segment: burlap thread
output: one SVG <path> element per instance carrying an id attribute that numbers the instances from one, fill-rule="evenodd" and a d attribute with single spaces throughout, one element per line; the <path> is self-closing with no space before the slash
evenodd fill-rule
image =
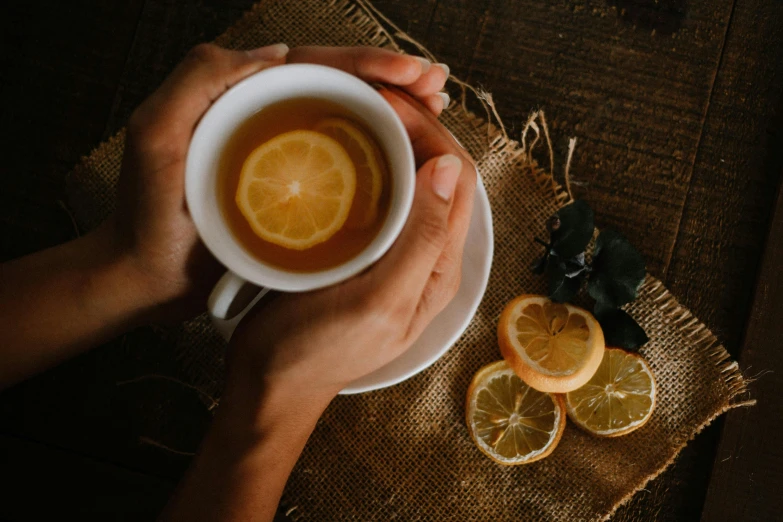
<path id="1" fill-rule="evenodd" d="M 492 205 L 495 234 L 494 262 L 486 295 L 470 327 L 452 349 L 428 370 L 394 387 L 358 396 L 338 397 L 321 418 L 290 479 L 282 501 L 296 520 L 330 521 L 335 520 L 477 521 L 482 520 L 603 520 L 672 462 L 684 445 L 717 416 L 742 403 L 747 383 L 713 334 L 666 290 L 660 281 L 648 275 L 638 299 L 626 309 L 644 327 L 651 340 L 642 351 L 652 368 L 658 384 L 658 404 L 652 420 L 637 432 L 615 439 L 595 439 L 569 424 L 559 446 L 549 458 L 531 465 L 508 468 L 493 463 L 475 449 L 464 423 L 465 392 L 472 376 L 480 367 L 499 358 L 495 334 L 496 321 L 505 303 L 520 293 L 545 293 L 544 281 L 530 273 L 528 266 L 541 249 L 531 241 L 549 215 L 569 200 L 569 194 L 554 181 L 551 145 L 547 172 L 533 158 L 532 150 L 550 141 L 542 114 L 532 114 L 519 143 L 508 138 L 505 131 L 470 113 L 463 104 L 453 103 L 441 120 L 476 159 Z M 399 50 L 397 39 L 411 42 L 363 0 L 297 0 L 263 0 L 216 41 L 229 48 L 250 48 L 282 41 L 292 45 L 359 45 L 380 46 Z M 97 148 L 76 167 L 69 180 L 70 203 L 80 227 L 90 230 L 111 213 L 123 150 L 123 131 Z M 175 330 L 180 361 L 191 384 L 216 397 L 222 386 L 224 344 L 203 316 Z M 453 79 L 465 91 L 473 88 Z"/>

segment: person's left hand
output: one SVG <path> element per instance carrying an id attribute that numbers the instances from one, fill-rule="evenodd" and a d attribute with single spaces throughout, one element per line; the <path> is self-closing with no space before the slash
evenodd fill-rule
<path id="1" fill-rule="evenodd" d="M 422 59 L 375 48 L 300 47 L 289 50 L 283 44 L 247 51 L 231 51 L 207 43 L 194 48 L 157 90 L 135 110 L 129 122 L 120 182 L 117 212 L 104 224 L 102 237 L 108 237 L 112 247 L 133 269 L 134 283 L 147 301 L 143 305 L 156 311 L 154 319 L 184 318 L 203 309 L 208 293 L 223 270 L 200 241 L 186 207 L 184 189 L 184 173 L 187 151 L 196 125 L 215 100 L 236 83 L 261 70 L 286 63 L 314 63 L 336 67 L 367 81 L 399 86 L 416 98 L 437 116 L 448 102 L 448 97 L 439 92 L 444 86 L 448 72 L 446 67 Z"/>
<path id="2" fill-rule="evenodd" d="M 444 309 L 457 293 L 461 282 L 463 253 L 473 209 L 477 175 L 473 160 L 441 123 L 420 103 L 394 88 L 380 91 L 404 122 L 413 147 L 417 167 L 415 195 L 410 215 L 403 230 L 389 251 L 371 267 L 344 282 L 310 292 L 284 293 L 257 305 L 242 319 L 231 339 L 227 356 L 226 400 L 235 404 L 244 401 L 243 397 L 284 397 L 293 405 L 307 403 L 322 408 L 341 390 L 355 380 L 382 367 L 408 350 L 437 314 Z M 249 418 L 257 413 L 251 408 L 241 414 Z"/>

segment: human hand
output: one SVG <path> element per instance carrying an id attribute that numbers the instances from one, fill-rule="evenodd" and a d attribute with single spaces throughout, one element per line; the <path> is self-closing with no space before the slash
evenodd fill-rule
<path id="1" fill-rule="evenodd" d="M 280 295 L 274 300 L 250 311 L 234 333 L 227 356 L 228 380 L 215 419 L 189 472 L 160 520 L 272 520 L 287 479 L 323 409 L 340 390 L 355 379 L 382 366 L 407 350 L 427 325 L 455 295 L 460 283 L 462 254 L 473 206 L 476 176 L 472 160 L 428 109 L 405 92 L 391 88 L 380 91 L 402 118 L 414 148 L 418 170 L 413 207 L 405 229 L 387 254 L 367 271 L 341 284 L 309 293 Z"/>
<path id="2" fill-rule="evenodd" d="M 186 207 L 184 191 L 184 173 L 187 151 L 196 125 L 215 100 L 236 83 L 256 72 L 285 63 L 315 63 L 339 68 L 368 81 L 400 86 L 427 106 L 433 114 L 439 114 L 446 101 L 438 93 L 445 85 L 447 70 L 421 59 L 375 48 L 349 48 L 303 47 L 290 50 L 283 44 L 246 51 L 230 51 L 208 43 L 196 47 L 153 94 L 138 107 L 129 121 L 119 189 L 117 211 L 105 224 L 99 236 L 106 239 L 106 249 L 116 252 L 130 269 L 134 281 L 129 281 L 144 297 L 145 302 L 137 304 L 155 312 L 153 319 L 183 318 L 203 309 L 208 293 L 223 270 L 201 243 Z"/>
<path id="3" fill-rule="evenodd" d="M 477 179 L 472 160 L 434 116 L 415 100 L 399 90 L 388 89 L 381 91 L 403 120 L 414 148 L 418 168 L 416 189 L 412 211 L 403 232 L 388 253 L 367 271 L 341 284 L 308 293 L 279 295 L 274 300 L 251 311 L 239 325 L 233 336 L 228 357 L 228 376 L 225 400 L 229 402 L 244 397 L 272 392 L 276 397 L 287 396 L 293 404 L 315 404 L 323 407 L 350 382 L 381 367 L 407 350 L 433 318 L 447 305 L 459 288 L 463 250 L 471 216 Z"/>

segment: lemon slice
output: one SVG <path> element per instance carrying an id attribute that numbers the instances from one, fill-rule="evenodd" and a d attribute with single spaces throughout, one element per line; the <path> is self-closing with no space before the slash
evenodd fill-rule
<path id="1" fill-rule="evenodd" d="M 564 405 L 561 397 L 538 391 L 525 384 L 504 360 L 486 365 L 476 373 L 468 389 L 466 409 L 466 420 L 471 437 L 479 449 L 497 463 L 508 465 L 516 465 L 530 463 L 548 456 L 560 441 L 565 425 L 566 415 Z"/>
<path id="2" fill-rule="evenodd" d="M 604 350 L 604 336 L 599 324 L 592 314 L 573 305 L 556 303 L 545 297 L 539 296 L 523 295 L 510 302 L 503 311 L 498 326 L 498 336 L 501 354 L 521 378 L 532 387 L 545 392 L 564 393 L 583 386 L 594 374 L 601 362 Z"/>
<path id="3" fill-rule="evenodd" d="M 381 152 L 375 144 L 360 127 L 346 119 L 334 117 L 326 119 L 318 123 L 315 130 L 333 138 L 343 146 L 354 160 L 357 180 L 355 200 L 346 223 L 346 227 L 354 229 L 361 229 L 369 226 L 375 221 L 378 211 L 378 205 L 383 186 L 383 177 L 381 165 L 382 159 Z"/>
<path id="4" fill-rule="evenodd" d="M 607 348 L 600 366 L 591 379 L 583 386 L 566 394 L 566 405 L 569 417 L 578 425 L 589 432 L 598 436 L 611 437 L 627 434 L 641 427 L 651 418 L 655 404 L 655 380 L 649 367 L 642 357 L 614 348 Z"/>
<path id="5" fill-rule="evenodd" d="M 257 235 L 267 241 L 289 249 L 304 250 L 329 239 L 341 228 L 347 219 L 356 190 L 356 170 L 346 150 L 334 139 L 315 131 L 297 130 L 279 135 L 256 148 L 248 157 L 243 165 L 236 195 L 236 202 L 240 211 Z"/>

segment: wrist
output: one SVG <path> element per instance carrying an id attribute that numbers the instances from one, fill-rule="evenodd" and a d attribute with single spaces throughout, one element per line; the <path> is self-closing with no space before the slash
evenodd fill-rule
<path id="1" fill-rule="evenodd" d="M 334 397 L 336 392 L 320 390 L 293 376 L 271 375 L 262 368 L 251 364 L 238 365 L 236 360 L 232 360 L 227 376 L 226 386 L 221 401 L 219 412 L 221 417 L 236 425 L 241 424 L 244 432 L 262 434 L 272 427 L 284 427 L 286 430 L 301 426 L 313 426 Z"/>
<path id="2" fill-rule="evenodd" d="M 170 267 L 178 262 L 160 255 L 163 260 L 157 264 L 152 260 L 156 256 L 147 251 L 140 250 L 133 236 L 134 232 L 123 227 L 113 215 L 87 236 L 91 240 L 95 253 L 96 265 L 104 272 L 123 281 L 123 293 L 139 312 L 138 316 L 144 324 L 184 319 L 200 312 L 206 299 L 195 299 L 191 294 L 193 289 L 188 287 L 185 281 L 171 276 L 171 272 L 176 273 L 176 269 L 171 269 L 167 272 L 161 270 L 161 266 Z M 204 279 L 211 282 L 211 274 L 205 274 Z"/>
<path id="3" fill-rule="evenodd" d="M 84 290 L 91 300 L 100 295 L 94 304 L 127 323 L 128 328 L 139 326 L 149 321 L 152 317 L 157 304 L 154 298 L 148 290 L 139 273 L 129 248 L 120 241 L 113 220 L 109 220 L 96 229 L 76 241 L 83 260 Z"/>
<path id="4" fill-rule="evenodd" d="M 237 327 L 230 340 L 226 359 L 227 363 L 226 396 L 262 397 L 277 403 L 286 403 L 314 409 L 320 414 L 343 388 L 338 383 L 324 382 L 324 369 L 311 357 L 302 354 L 301 344 L 310 341 L 280 330 L 279 325 L 275 326 L 275 309 L 262 309 L 257 306 Z"/>
<path id="5" fill-rule="evenodd" d="M 324 402 L 304 401 L 295 388 L 268 383 L 260 376 L 254 380 L 250 372 L 232 372 L 214 419 L 180 491 L 167 509 L 168 517 L 164 515 L 163 520 L 271 520 L 276 509 L 285 483 L 328 401 Z"/>
<path id="6" fill-rule="evenodd" d="M 260 459 L 272 448 L 281 455 L 298 455 L 304 447 L 319 418 L 330 402 L 324 399 L 318 400 L 295 391 L 292 387 L 267 384 L 260 377 L 258 382 L 239 382 L 235 379 L 228 381 L 213 422 L 200 450 L 201 457 L 215 466 L 234 467 L 240 465 L 247 465 Z"/>

